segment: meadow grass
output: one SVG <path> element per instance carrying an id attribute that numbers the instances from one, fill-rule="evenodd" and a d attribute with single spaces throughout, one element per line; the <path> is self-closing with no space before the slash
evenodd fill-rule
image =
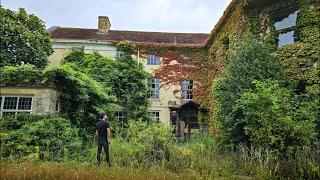
<path id="1" fill-rule="evenodd" d="M 207 176 L 201 176 L 197 174 L 191 173 L 184 173 L 178 174 L 168 171 L 157 169 L 141 170 L 138 169 L 114 167 L 108 168 L 103 164 L 98 167 L 94 165 L 84 165 L 72 163 L 39 162 L 38 163 L 34 162 L 12 163 L 7 162 L 2 164 L 0 172 L 2 180 L 7 180 L 14 179 L 21 180 L 19 179 L 28 180 L 41 180 L 62 179 L 66 179 L 70 180 L 75 179 L 94 179 L 92 180 L 99 179 L 137 179 L 141 180 L 156 179 L 160 180 L 165 179 L 206 179 L 211 178 Z"/>

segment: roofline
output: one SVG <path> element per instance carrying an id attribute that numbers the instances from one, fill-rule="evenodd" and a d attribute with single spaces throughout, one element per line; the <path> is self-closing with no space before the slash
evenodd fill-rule
<path id="1" fill-rule="evenodd" d="M 161 47 L 159 46 L 166 48 L 201 48 L 205 47 L 206 44 L 205 43 L 197 44 L 184 44 L 166 43 L 158 43 L 140 42 L 134 42 L 137 46 L 142 48 L 147 47 Z M 94 44 L 111 45 L 115 45 L 122 41 L 103 40 L 85 39 L 86 40 L 70 39 L 51 39 L 51 42 L 54 43 L 77 43 Z"/>
<path id="2" fill-rule="evenodd" d="M 236 5 L 237 5 L 240 0 L 232 0 L 223 13 L 222 17 L 219 20 L 215 25 L 210 34 L 209 33 L 209 38 L 207 39 L 205 43 L 205 47 L 206 47 L 212 42 L 213 38 L 218 32 L 221 27 L 227 20 L 232 11 L 235 6 Z"/>
<path id="3" fill-rule="evenodd" d="M 203 33 L 189 32 L 191 33 L 187 32 L 174 32 L 158 31 L 147 31 L 131 30 L 124 30 L 110 29 L 110 31 L 114 31 L 129 32 L 146 33 L 155 33 L 172 34 L 182 34 L 199 35 L 210 35 L 210 33 Z M 93 30 L 97 30 L 98 32 L 98 29 L 92 28 L 85 28 L 73 27 L 57 26 L 52 26 L 46 30 L 50 33 L 58 29 L 64 28 L 67 29 L 78 29 Z"/>
<path id="4" fill-rule="evenodd" d="M 179 34 L 196 34 L 209 35 L 209 36 L 205 41 L 204 43 L 198 44 L 184 44 L 156 43 L 138 42 L 134 42 L 138 45 L 143 46 L 152 46 L 157 47 L 155 46 L 175 47 L 179 47 L 192 48 L 194 47 L 199 48 L 203 48 L 208 47 L 208 46 L 212 41 L 214 36 L 217 34 L 221 27 L 227 20 L 230 14 L 235 6 L 241 0 L 232 0 L 223 13 L 222 17 L 219 20 L 209 34 L 205 33 L 191 33 L 171 32 L 162 32 L 142 31 L 121 30 L 110 30 L 113 31 L 120 31 L 131 32 L 152 33 Z M 98 29 L 84 28 L 63 27 L 57 26 L 53 26 L 48 29 L 49 34 L 58 28 L 85 29 L 96 30 Z M 120 41 L 99 41 L 102 42 L 107 42 L 116 43 Z M 94 40 L 83 40 L 86 41 L 94 41 Z M 99 42 L 95 40 L 95 42 L 95 43 Z M 57 40 L 61 40 L 63 39 L 59 39 Z M 58 39 L 53 39 L 56 40 Z"/>

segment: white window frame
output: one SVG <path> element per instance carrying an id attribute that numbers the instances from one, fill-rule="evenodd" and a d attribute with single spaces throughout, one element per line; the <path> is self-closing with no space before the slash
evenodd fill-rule
<path id="1" fill-rule="evenodd" d="M 148 92 L 149 99 L 154 100 L 159 100 L 160 98 L 160 88 L 161 90 L 160 86 L 161 82 L 160 78 L 155 77 L 153 78 L 148 80 L 148 82 L 149 94 Z M 153 85 L 155 85 L 155 88 L 152 88 Z M 157 87 L 158 84 L 158 89 Z M 158 82 L 160 83 L 157 83 Z"/>
<path id="2" fill-rule="evenodd" d="M 149 111 L 149 113 L 155 116 L 157 122 L 160 122 L 161 111 L 159 110 L 153 110 Z"/>
<path id="3" fill-rule="evenodd" d="M 24 112 L 28 113 L 29 111 L 30 115 L 32 111 L 32 107 L 34 102 L 33 103 L 34 99 L 33 96 L 28 96 L 20 95 L 22 96 L 8 95 L 4 95 L 0 97 L 3 99 L 1 99 L 0 116 L 1 117 L 2 117 L 4 112 L 11 112 L 15 114 L 16 116 L 18 112 Z M 4 104 L 6 96 L 7 97 L 15 97 L 17 98 L 16 107 L 15 109 L 2 109 L 4 108 Z M 31 105 L 30 110 L 19 110 L 18 108 L 19 106 L 19 102 L 20 98 L 31 98 Z"/>
<path id="4" fill-rule="evenodd" d="M 147 65 L 160 65 L 161 63 L 160 57 L 157 56 L 153 54 L 151 54 L 147 56 Z"/>
<path id="5" fill-rule="evenodd" d="M 181 85 L 181 98 L 184 100 L 192 100 L 193 98 L 193 93 L 194 81 L 192 80 L 184 80 Z M 186 88 L 184 87 L 184 83 L 185 81 L 189 81 L 188 87 Z M 190 89 L 189 87 L 191 84 L 192 88 Z"/>

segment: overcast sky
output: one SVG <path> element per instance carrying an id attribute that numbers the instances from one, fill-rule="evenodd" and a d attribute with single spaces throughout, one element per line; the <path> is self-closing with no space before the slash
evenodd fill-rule
<path id="1" fill-rule="evenodd" d="M 97 28 L 97 16 L 109 16 L 112 25 L 110 29 L 119 30 L 157 31 L 170 32 L 198 32 L 209 33 L 222 15 L 225 9 L 231 0 L 1 0 L 3 6 L 16 11 L 20 7 L 25 8 L 28 13 L 33 13 L 46 22 L 47 28 L 54 26 L 92 28 Z"/>

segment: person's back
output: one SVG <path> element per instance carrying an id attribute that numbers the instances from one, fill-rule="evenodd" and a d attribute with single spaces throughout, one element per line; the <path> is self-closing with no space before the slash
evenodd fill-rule
<path id="1" fill-rule="evenodd" d="M 106 160 L 109 166 L 111 166 L 110 158 L 109 153 L 109 146 L 108 137 L 111 137 L 111 134 L 110 127 L 107 115 L 104 113 L 100 113 L 100 117 L 101 119 L 96 125 L 97 144 L 98 145 L 97 160 L 99 165 L 100 163 L 100 158 L 102 147 L 104 148 L 106 155 Z"/>
<path id="2" fill-rule="evenodd" d="M 109 122 L 105 120 L 100 120 L 96 125 L 96 129 L 98 133 L 98 142 L 108 142 L 108 135 L 107 128 L 111 128 L 109 126 Z"/>

